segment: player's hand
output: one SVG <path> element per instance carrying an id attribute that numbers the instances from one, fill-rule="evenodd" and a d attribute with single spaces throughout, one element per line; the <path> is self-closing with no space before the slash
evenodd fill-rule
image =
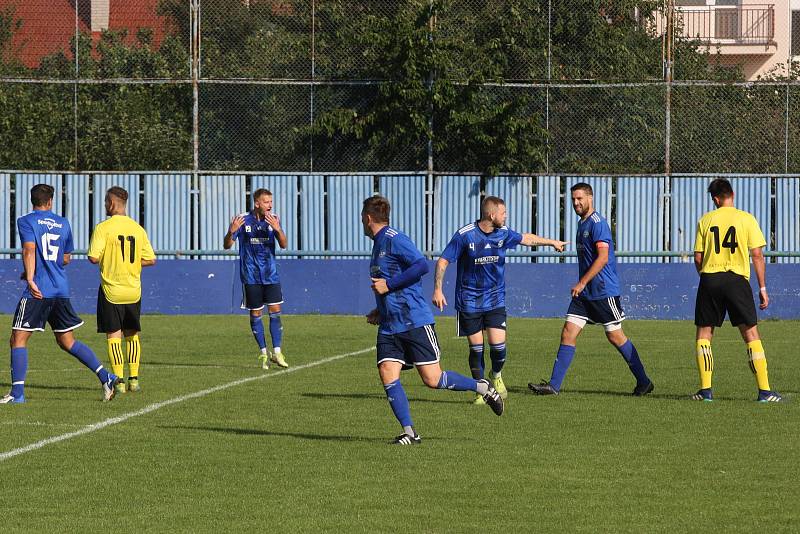
<path id="1" fill-rule="evenodd" d="M 578 297 L 580 294 L 585 288 L 585 284 L 578 282 L 576 285 L 571 288 L 571 293 L 572 297 Z"/>
<path id="2" fill-rule="evenodd" d="M 760 289 L 759 294 L 759 298 L 760 302 L 759 307 L 762 311 L 768 307 L 769 303 L 769 297 L 766 288 L 762 289 Z"/>
<path id="3" fill-rule="evenodd" d="M 563 252 L 565 248 L 565 246 L 570 243 L 556 240 L 553 240 L 552 245 L 552 246 L 555 250 L 559 252 Z"/>
<path id="4" fill-rule="evenodd" d="M 238 216 L 233 217 L 230 223 L 228 232 L 232 236 L 244 223 L 244 218 L 240 215 L 236 215 Z"/>
<path id="5" fill-rule="evenodd" d="M 389 292 L 389 289 L 386 280 L 382 278 L 371 278 L 372 282 L 371 287 L 376 294 L 380 295 L 384 295 Z"/>
<path id="6" fill-rule="evenodd" d="M 439 310 L 441 312 L 447 304 L 446 298 L 441 290 L 434 290 L 432 298 L 432 302 Z"/>
<path id="7" fill-rule="evenodd" d="M 369 324 L 375 325 L 379 325 L 380 323 L 380 313 L 378 309 L 376 308 L 371 311 L 366 315 L 366 319 Z"/>
<path id="8" fill-rule="evenodd" d="M 267 212 L 265 215 L 265 219 L 268 224 L 275 230 L 280 230 L 280 218 L 275 214 L 271 212 Z"/>
<path id="9" fill-rule="evenodd" d="M 33 280 L 27 282 L 29 290 L 32 296 L 36 299 L 43 299 L 43 295 L 37 285 Z"/>

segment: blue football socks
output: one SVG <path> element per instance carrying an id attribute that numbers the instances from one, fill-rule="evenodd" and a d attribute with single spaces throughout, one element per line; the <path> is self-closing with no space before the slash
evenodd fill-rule
<path id="1" fill-rule="evenodd" d="M 101 383 L 107 383 L 109 378 L 109 373 L 102 365 L 96 356 L 90 348 L 84 344 L 76 340 L 68 352 L 97 375 Z"/>
<path id="2" fill-rule="evenodd" d="M 483 344 L 469 345 L 469 365 L 472 377 L 475 379 L 482 379 L 484 375 L 485 364 L 484 359 L 484 348 Z"/>
<path id="3" fill-rule="evenodd" d="M 397 419 L 404 428 L 409 427 L 413 427 L 408 399 L 399 379 L 384 385 L 385 390 L 389 403 L 394 414 Z"/>
<path id="4" fill-rule="evenodd" d="M 443 371 L 437 386 L 438 389 L 448 389 L 458 391 L 477 391 L 477 382 L 475 379 L 469 378 L 454 371 Z"/>
<path id="5" fill-rule="evenodd" d="M 637 385 L 645 385 L 650 383 L 650 380 L 646 373 L 637 351 L 635 347 L 629 339 L 621 346 L 617 347 L 617 349 L 625 360 L 637 381 Z"/>
<path id="6" fill-rule="evenodd" d="M 280 315 L 282 314 L 279 312 L 269 312 L 269 328 L 270 334 L 272 341 L 273 348 L 277 349 L 281 347 L 282 335 L 282 325 Z"/>
<path id="7" fill-rule="evenodd" d="M 28 352 L 26 347 L 12 348 L 10 361 L 11 369 L 11 377 L 12 385 L 10 393 L 14 398 L 19 398 L 24 396 L 24 385 L 28 364 Z"/>
<path id="8" fill-rule="evenodd" d="M 266 346 L 265 335 L 262 321 L 260 316 L 256 316 L 250 315 L 250 319 L 251 329 L 257 343 L 260 349 L 265 350 Z"/>
<path id="9" fill-rule="evenodd" d="M 556 359 L 554 362 L 550 380 L 550 384 L 556 391 L 560 390 L 563 381 L 576 352 L 576 347 L 562 344 L 559 347 Z"/>
<path id="10" fill-rule="evenodd" d="M 490 357 L 492 365 L 492 371 L 495 375 L 499 374 L 502 370 L 506 359 L 506 343 L 500 343 L 498 344 L 490 344 Z"/>

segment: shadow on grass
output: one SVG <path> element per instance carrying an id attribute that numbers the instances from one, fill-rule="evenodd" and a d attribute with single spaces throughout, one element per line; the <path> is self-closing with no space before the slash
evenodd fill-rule
<path id="1" fill-rule="evenodd" d="M 147 361 L 145 365 L 150 366 L 182 367 L 193 368 L 191 367 L 204 368 L 221 368 L 244 369 L 253 369 L 258 367 L 255 364 L 247 365 L 233 365 L 211 364 L 201 364 L 191 363 L 171 362 Z"/>
<path id="2" fill-rule="evenodd" d="M 330 435 L 294 432 L 282 432 L 257 429 L 237 428 L 215 427 L 189 426 L 159 426 L 158 428 L 179 430 L 183 431 L 190 430 L 238 435 L 251 436 L 290 437 L 307 440 L 318 441 L 366 442 L 386 442 L 387 440 L 383 438 L 375 438 L 359 436 Z"/>
<path id="3" fill-rule="evenodd" d="M 386 396 L 381 394 L 361 393 L 302 393 L 303 397 L 326 400 L 333 399 L 351 399 L 364 400 L 366 399 L 386 401 Z M 408 399 L 410 403 L 425 403 L 448 404 L 468 404 L 471 399 L 465 398 L 461 400 L 445 400 L 409 397 Z"/>
<path id="4" fill-rule="evenodd" d="M 25 383 L 25 390 L 42 390 L 65 391 L 100 391 L 101 386 L 99 384 L 95 387 L 75 386 L 49 385 L 30 383 Z M 11 384 L 7 382 L 0 382 L 0 388 L 11 387 Z"/>

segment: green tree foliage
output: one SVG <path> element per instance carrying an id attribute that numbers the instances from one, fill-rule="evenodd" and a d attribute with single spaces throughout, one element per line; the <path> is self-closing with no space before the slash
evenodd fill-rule
<path id="1" fill-rule="evenodd" d="M 674 86 L 671 93 L 663 83 L 662 41 L 653 31 L 661 0 L 496 0 L 488 3 L 474 0 L 316 0 L 314 11 L 309 0 L 203 0 L 200 87 L 200 166 L 205 169 L 359 171 L 427 169 L 430 146 L 435 171 L 502 173 L 664 173 L 666 105 L 671 102 L 671 169 L 677 172 L 771 172 L 783 170 L 786 88 L 779 86 Z M 166 24 L 166 37 L 157 44 L 147 28 L 134 35 L 106 31 L 94 45 L 87 34 L 79 37 L 80 79 L 99 81 L 118 78 L 169 79 L 175 83 L 0 84 L 0 168 L 93 170 L 188 169 L 192 162 L 192 89 L 189 79 L 190 20 L 187 0 L 160 0 L 157 11 Z M 10 43 L 23 24 L 8 7 L 0 12 L 0 77 L 75 78 L 74 50 L 45 57 L 36 69 L 25 68 Z M 674 80 L 741 81 L 739 70 L 718 66 L 713 54 L 689 39 L 675 41 Z M 248 80 L 311 81 L 316 84 L 251 84 Z M 790 120 L 790 145 L 799 143 L 798 121 Z M 800 107 L 794 90 L 790 95 L 790 119 Z M 78 149 L 74 143 L 76 98 Z M 800 158 L 790 151 L 791 169 Z M 653 82 L 633 87 L 619 82 Z"/>

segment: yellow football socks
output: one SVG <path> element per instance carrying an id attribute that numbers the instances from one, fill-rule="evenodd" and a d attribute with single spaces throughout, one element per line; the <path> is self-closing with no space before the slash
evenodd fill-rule
<path id="1" fill-rule="evenodd" d="M 141 350 L 139 336 L 135 335 L 131 337 L 126 337 L 127 347 L 127 359 L 129 366 L 130 377 L 139 377 L 139 367 Z"/>
<path id="2" fill-rule="evenodd" d="M 701 389 L 706 389 L 711 388 L 713 369 L 713 357 L 710 340 L 704 339 L 698 339 L 696 345 L 696 358 L 700 379 Z"/>
<path id="3" fill-rule="evenodd" d="M 109 360 L 111 364 L 112 372 L 120 378 L 124 378 L 124 359 L 122 349 L 122 340 L 119 338 L 107 338 Z"/>
<path id="4" fill-rule="evenodd" d="M 760 390 L 769 390 L 768 374 L 767 369 L 767 363 L 764 351 L 763 346 L 760 340 L 755 340 L 747 343 L 747 351 L 751 370 L 756 377 L 757 385 Z"/>

